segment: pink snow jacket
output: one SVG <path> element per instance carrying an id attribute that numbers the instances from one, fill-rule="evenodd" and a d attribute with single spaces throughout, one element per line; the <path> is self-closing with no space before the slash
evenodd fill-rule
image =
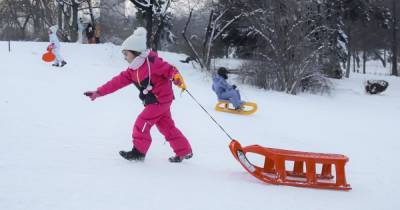
<path id="1" fill-rule="evenodd" d="M 146 61 L 137 69 L 129 68 L 118 75 L 114 77 L 108 82 L 97 89 L 97 93 L 102 96 L 112 93 L 128 85 L 133 83 L 140 91 L 139 96 L 145 106 L 149 104 L 153 104 L 158 103 L 162 104 L 165 103 L 170 103 L 174 98 L 172 87 L 172 79 L 174 75 L 179 73 L 175 67 L 164 61 L 156 53 L 152 51 L 148 56 L 148 60 L 150 64 L 150 85 L 148 85 L 149 81 L 149 71 L 147 61 Z"/>

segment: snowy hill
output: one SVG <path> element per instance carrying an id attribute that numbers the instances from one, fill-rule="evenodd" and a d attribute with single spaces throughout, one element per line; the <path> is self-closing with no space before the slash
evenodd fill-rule
<path id="1" fill-rule="evenodd" d="M 334 81 L 336 87 L 331 96 L 319 96 L 304 94 L 295 96 L 238 85 L 245 100 L 258 103 L 259 111 L 251 116 L 238 116 L 213 111 L 216 100 L 210 88 L 212 82 L 206 74 L 193 69 L 191 65 L 178 62 L 186 56 L 162 51 L 161 56 L 178 67 L 186 80 L 189 90 L 242 145 L 258 144 L 270 147 L 318 152 L 338 153 L 346 155 L 351 159 L 346 168 L 348 181 L 354 190 L 343 192 L 269 185 L 257 180 L 247 173 L 232 156 L 228 148 L 229 140 L 187 94 L 180 95 L 179 90 L 175 89 L 176 99 L 172 107 L 174 121 L 193 145 L 194 157 L 180 164 L 171 164 L 166 160 L 173 152 L 156 129 L 152 130 L 153 142 L 144 163 L 127 162 L 118 155 L 119 150 L 131 149 L 131 130 L 137 115 L 143 108 L 137 97 L 137 90 L 131 86 L 93 102 L 82 95 L 84 91 L 94 89 L 125 69 L 126 65 L 118 46 L 106 44 L 96 45 L 62 44 L 62 51 L 69 65 L 61 69 L 42 62 L 40 58 L 48 43 L 12 42 L 12 52 L 8 52 L 7 42 L 0 42 L 0 209 L 8 210 L 21 209 L 39 210 L 46 209 L 84 210 L 151 209 L 189 210 L 196 209 L 302 209 L 306 210 L 315 209 L 350 209 L 399 209 L 400 166 L 397 162 L 399 149 L 400 78 L 368 75 L 352 75 L 350 79 Z M 365 79 L 382 79 L 389 80 L 390 86 L 382 95 L 372 96 L 364 94 L 362 83 Z"/>

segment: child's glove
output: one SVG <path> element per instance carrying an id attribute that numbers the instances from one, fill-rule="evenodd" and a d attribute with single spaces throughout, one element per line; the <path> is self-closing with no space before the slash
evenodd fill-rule
<path id="1" fill-rule="evenodd" d="M 47 47 L 47 51 L 49 51 L 53 49 L 54 48 L 54 44 L 53 43 L 51 44 Z"/>
<path id="2" fill-rule="evenodd" d="M 83 94 L 88 97 L 93 101 L 97 98 L 100 97 L 100 96 L 97 91 L 88 91 Z"/>
<path id="3" fill-rule="evenodd" d="M 182 76 L 179 74 L 175 74 L 173 78 L 173 81 L 174 85 L 175 85 L 182 89 L 182 91 L 185 91 L 186 89 L 187 88 Z"/>

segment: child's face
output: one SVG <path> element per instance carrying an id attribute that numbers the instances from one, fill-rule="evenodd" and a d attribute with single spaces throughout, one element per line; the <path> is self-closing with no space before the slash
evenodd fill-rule
<path id="1" fill-rule="evenodd" d="M 126 50 L 123 51 L 124 57 L 124 58 L 128 63 L 132 63 L 133 59 L 134 60 L 136 56 L 131 52 Z"/>

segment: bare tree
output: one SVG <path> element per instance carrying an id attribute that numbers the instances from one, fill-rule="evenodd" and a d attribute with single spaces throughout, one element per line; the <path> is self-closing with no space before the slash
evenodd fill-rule
<path id="1" fill-rule="evenodd" d="M 393 55 L 392 62 L 392 75 L 397 76 L 398 76 L 398 50 L 397 31 L 398 27 L 397 22 L 397 5 L 396 0 L 392 0 L 392 11 L 393 15 L 392 26 L 392 32 L 393 36 L 392 41 L 393 39 L 392 46 L 392 51 Z"/>
<path id="2" fill-rule="evenodd" d="M 156 2 L 156 0 L 130 0 L 137 8 L 143 10 L 144 12 L 145 19 L 146 25 L 145 27 L 147 31 L 147 37 L 146 44 L 148 48 L 151 48 L 152 46 L 152 39 L 151 41 L 153 30 L 153 18 L 154 10 L 153 12 L 154 5 Z"/>
<path id="3" fill-rule="evenodd" d="M 78 35 L 78 17 L 79 11 L 87 10 L 91 20 L 93 26 L 95 27 L 96 23 L 94 15 L 94 9 L 99 9 L 99 6 L 93 6 L 92 0 L 56 0 L 57 4 L 58 21 L 58 25 L 60 28 L 60 32 L 63 37 L 65 41 L 71 41 L 76 42 Z"/>
<path id="4" fill-rule="evenodd" d="M 296 94 L 300 91 L 318 86 L 317 90 L 325 90 L 329 89 L 329 84 L 322 72 L 321 65 L 318 61 L 320 56 L 330 44 L 322 37 L 326 34 L 330 33 L 331 29 L 327 26 L 317 22 L 319 14 L 315 8 L 316 4 L 310 3 L 306 4 L 295 0 L 289 0 L 284 2 L 272 0 L 264 3 L 256 1 L 251 1 L 243 8 L 249 11 L 253 11 L 256 9 L 262 9 L 262 13 L 255 15 L 247 16 L 249 27 L 248 36 L 256 36 L 258 41 L 257 46 L 253 51 L 255 60 L 248 64 L 243 69 L 244 79 L 255 85 L 265 88 L 286 92 L 290 94 Z"/>
<path id="5" fill-rule="evenodd" d="M 27 27 L 29 23 L 29 22 L 32 18 L 31 9 L 30 11 L 31 2 L 28 0 L 19 0 L 15 1 L 10 0 L 6 0 L 2 2 L 4 7 L 2 12 L 6 17 L 8 28 L 8 30 L 12 29 L 16 29 L 17 34 L 13 34 L 15 35 L 22 39 L 25 39 L 27 35 Z"/>
<path id="6" fill-rule="evenodd" d="M 182 30 L 182 35 L 187 44 L 194 55 L 196 60 L 198 61 L 202 69 L 203 68 L 205 67 L 203 60 L 200 56 L 199 54 L 193 45 L 190 39 L 188 39 L 186 33 L 187 33 L 187 29 L 191 20 L 193 11 L 193 7 L 190 11 L 188 18 L 183 31 Z"/>
<path id="7" fill-rule="evenodd" d="M 100 20 L 98 24 L 100 24 L 102 32 L 102 38 L 108 42 L 112 42 L 116 44 L 121 44 L 125 38 L 132 34 L 132 27 L 134 27 L 138 24 L 134 17 L 126 14 L 126 9 L 125 0 L 115 0 L 113 1 L 100 1 L 100 7 L 101 11 Z"/>
<path id="8" fill-rule="evenodd" d="M 138 19 L 143 19 L 145 27 L 147 31 L 147 39 L 146 43 L 147 47 L 157 51 L 160 47 L 160 42 L 162 35 L 166 32 L 170 38 L 171 33 L 170 29 L 172 26 L 170 21 L 172 14 L 168 11 L 170 8 L 172 0 L 130 0 L 136 7 L 138 9 L 137 16 Z"/>
<path id="9" fill-rule="evenodd" d="M 220 10 L 221 11 L 216 11 L 212 9 L 209 14 L 208 24 L 205 33 L 204 38 L 202 41 L 203 44 L 201 49 L 196 49 L 191 41 L 187 38 L 188 34 L 187 33 L 187 29 L 191 19 L 193 11 L 193 7 L 190 11 L 189 16 L 186 23 L 185 28 L 182 34 L 186 42 L 190 48 L 196 58 L 200 64 L 202 68 L 204 67 L 208 70 L 210 70 L 211 66 L 212 51 L 214 44 L 229 27 L 235 22 L 241 18 L 247 16 L 251 16 L 261 11 L 260 9 L 254 9 L 254 11 L 243 11 L 233 16 L 227 16 L 228 8 Z M 201 51 L 202 52 L 201 56 L 197 51 Z"/>

